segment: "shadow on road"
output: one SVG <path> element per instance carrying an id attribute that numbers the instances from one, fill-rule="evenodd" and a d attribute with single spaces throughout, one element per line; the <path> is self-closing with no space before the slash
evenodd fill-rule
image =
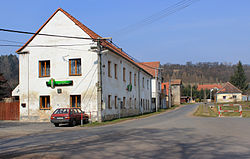
<path id="1" fill-rule="evenodd" d="M 236 138 L 224 136 L 225 137 L 216 137 L 197 135 L 193 133 L 193 129 L 185 128 L 174 128 L 166 130 L 160 129 L 139 128 L 123 131 L 114 130 L 104 134 L 91 136 L 86 138 L 80 134 L 85 132 L 83 130 L 77 131 L 69 136 L 62 133 L 48 137 L 45 136 L 36 136 L 40 139 L 44 137 L 44 142 L 39 143 L 35 139 L 31 142 L 27 140 L 23 140 L 18 142 L 14 140 L 8 141 L 14 143 L 11 147 L 6 143 L 1 145 L 4 151 L 0 152 L 0 158 L 12 158 L 16 157 L 25 158 L 68 158 L 77 157 L 84 158 L 82 157 L 97 158 L 172 158 L 250 158 L 249 147 L 248 143 L 244 143 L 240 145 L 237 144 L 238 142 Z M 55 141 L 53 141 L 49 138 L 53 138 Z"/>

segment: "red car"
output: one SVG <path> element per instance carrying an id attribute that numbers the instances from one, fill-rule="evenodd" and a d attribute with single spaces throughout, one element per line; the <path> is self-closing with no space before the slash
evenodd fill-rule
<path id="1" fill-rule="evenodd" d="M 59 108 L 55 110 L 51 116 L 51 123 L 53 123 L 57 128 L 59 125 L 60 124 L 66 124 L 66 123 L 70 125 L 70 126 L 74 126 L 78 124 L 81 124 L 81 118 L 83 121 L 83 123 L 87 123 L 89 119 L 89 116 L 82 111 L 78 108 Z"/>

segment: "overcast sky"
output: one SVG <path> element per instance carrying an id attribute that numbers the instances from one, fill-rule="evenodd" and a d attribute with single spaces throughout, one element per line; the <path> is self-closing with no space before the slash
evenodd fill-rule
<path id="1" fill-rule="evenodd" d="M 243 64 L 250 64 L 250 0 L 201 0 L 194 3 L 188 7 L 177 11 L 173 14 L 156 19 L 161 15 L 168 14 L 169 9 L 165 8 L 172 6 L 182 0 L 39 0 L 2 0 L 0 7 L 0 28 L 28 31 L 33 32 L 37 31 L 40 27 L 54 12 L 57 8 L 61 7 L 81 22 L 100 35 L 104 37 L 111 36 L 114 42 L 132 56 L 141 61 L 159 61 L 163 64 L 168 63 L 175 63 L 184 64 L 188 61 L 197 62 L 226 62 L 236 64 L 240 59 Z M 30 38 L 30 35 L 24 35 L 0 32 L 0 44 L 15 44 L 2 41 L 5 40 L 16 41 L 24 43 Z M 0 47 L 0 54 L 14 54 L 18 47 Z M 143 19 L 150 17 L 152 14 L 150 24 L 140 23 Z M 166 12 L 159 12 L 165 9 Z M 129 26 L 128 30 L 123 29 Z"/>

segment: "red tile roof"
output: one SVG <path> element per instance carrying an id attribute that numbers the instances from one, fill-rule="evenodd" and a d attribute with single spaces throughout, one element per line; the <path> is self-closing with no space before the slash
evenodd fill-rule
<path id="1" fill-rule="evenodd" d="M 241 93 L 243 92 L 229 82 L 228 82 L 216 93 L 220 94 L 218 93 Z"/>
<path id="2" fill-rule="evenodd" d="M 160 67 L 160 62 L 158 61 L 154 62 L 147 62 L 137 63 L 138 65 L 148 72 L 154 77 L 155 77 L 155 68 L 158 68 Z M 157 70 L 156 74 L 158 75 L 158 69 Z"/>
<path id="3" fill-rule="evenodd" d="M 78 26 L 85 32 L 95 41 L 99 38 L 103 38 L 90 29 L 76 19 L 64 10 L 62 8 L 58 8 L 52 15 L 37 31 L 23 46 L 16 51 L 17 53 L 22 51 L 34 38 L 44 27 L 54 16 L 58 11 L 60 11 L 62 12 Z M 124 52 L 119 48 L 116 47 L 116 46 L 109 42 L 105 40 L 101 40 L 101 42 L 100 42 L 102 46 L 108 49 L 128 60 L 130 62 L 140 68 L 141 68 L 136 62 L 132 59 Z M 147 73 L 150 74 L 148 71 L 143 68 L 142 69 Z"/>
<path id="4" fill-rule="evenodd" d="M 164 85 L 166 88 L 166 95 L 168 95 L 169 87 L 169 82 L 165 82 L 167 83 L 162 83 L 161 88 L 163 92 L 164 89 Z M 182 83 L 183 82 L 179 79 L 174 79 L 176 80 L 171 80 L 171 85 L 181 85 Z"/>
<path id="5" fill-rule="evenodd" d="M 197 90 L 200 91 L 201 89 L 206 90 L 207 89 L 208 90 L 215 89 L 213 88 L 221 89 L 222 87 L 222 85 L 218 84 L 207 84 L 203 85 L 198 85 Z"/>

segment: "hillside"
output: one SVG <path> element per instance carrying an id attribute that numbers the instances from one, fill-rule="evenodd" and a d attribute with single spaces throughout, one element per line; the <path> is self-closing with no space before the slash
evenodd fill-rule
<path id="1" fill-rule="evenodd" d="M 163 71 L 163 75 L 164 81 L 168 81 L 170 76 L 173 79 L 182 79 L 183 83 L 191 83 L 195 84 L 210 83 L 222 83 L 226 82 L 230 80 L 230 76 L 233 74 L 235 69 L 236 69 L 236 65 L 226 64 L 215 62 L 212 63 L 210 62 L 191 64 L 193 63 L 189 62 L 184 65 L 176 64 L 166 64 L 162 65 Z M 250 81 L 250 65 L 244 65 L 245 74 L 246 74 L 248 84 Z"/>

